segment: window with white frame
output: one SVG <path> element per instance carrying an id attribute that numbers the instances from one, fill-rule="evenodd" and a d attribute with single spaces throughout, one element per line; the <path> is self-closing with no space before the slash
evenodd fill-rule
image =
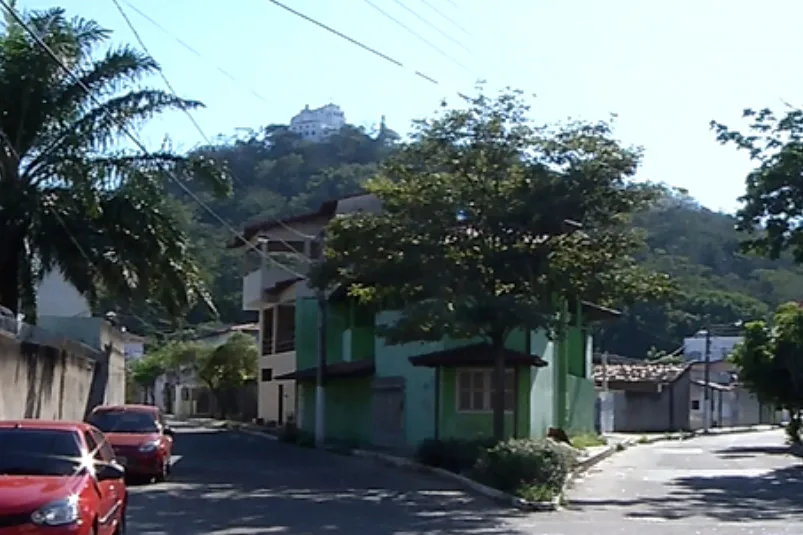
<path id="1" fill-rule="evenodd" d="M 466 369 L 457 371 L 457 411 L 462 412 L 491 412 L 493 405 L 493 371 L 488 369 Z M 505 411 L 512 411 L 514 404 L 514 375 L 512 369 L 505 372 Z"/>

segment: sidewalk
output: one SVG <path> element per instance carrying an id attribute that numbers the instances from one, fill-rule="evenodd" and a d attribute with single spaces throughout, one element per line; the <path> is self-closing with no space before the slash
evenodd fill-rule
<path id="1" fill-rule="evenodd" d="M 661 433 L 611 433 L 604 436 L 612 443 L 647 444 L 662 440 L 684 440 L 707 435 L 702 429 L 691 431 L 684 431 Z M 726 427 L 711 428 L 708 433 L 710 435 L 729 434 L 768 431 L 781 428 L 778 424 L 763 424 L 752 426 Z"/>

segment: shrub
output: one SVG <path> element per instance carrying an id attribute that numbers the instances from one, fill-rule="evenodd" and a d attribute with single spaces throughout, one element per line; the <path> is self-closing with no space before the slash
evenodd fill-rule
<path id="1" fill-rule="evenodd" d="M 458 473 L 463 473 L 473 468 L 481 454 L 484 450 L 494 445 L 495 441 L 488 439 L 465 440 L 453 439 L 441 440 L 429 439 L 422 442 L 419 446 L 416 457 L 421 463 Z"/>
<path id="2" fill-rule="evenodd" d="M 536 439 L 513 439 L 499 444 L 485 451 L 478 460 L 473 473 L 474 478 L 485 484 L 506 492 L 518 492 L 525 488 L 543 495 L 548 490 L 554 493 L 559 492 L 568 476 L 577 454 L 569 448 L 549 440 Z"/>

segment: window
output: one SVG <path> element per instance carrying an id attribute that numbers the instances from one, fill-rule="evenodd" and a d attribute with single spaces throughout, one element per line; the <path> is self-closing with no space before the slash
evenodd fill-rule
<path id="1" fill-rule="evenodd" d="M 457 375 L 457 407 L 459 412 L 491 412 L 493 405 L 493 371 L 485 369 L 474 369 L 472 370 L 458 370 Z M 513 371 L 506 371 L 505 378 L 505 411 L 512 411 L 514 404 L 514 376 Z"/>
<path id="2" fill-rule="evenodd" d="M 96 431 L 92 431 L 92 436 L 94 440 L 98 445 L 97 453 L 95 456 L 99 461 L 108 463 L 115 459 L 115 455 L 110 445 L 103 435 Z"/>
<path id="3" fill-rule="evenodd" d="M 263 382 L 267 382 L 272 381 L 273 378 L 272 373 L 272 369 L 270 368 L 263 368 L 261 371 L 261 381 Z"/>
<path id="4" fill-rule="evenodd" d="M 0 428 L 0 474 L 12 476 L 72 476 L 81 469 L 81 461 L 83 454 L 80 443 L 80 434 L 75 431 L 28 428 Z"/>
<path id="5" fill-rule="evenodd" d="M 694 410 L 700 410 L 700 401 L 698 400 L 692 400 L 691 403 L 691 409 Z"/>

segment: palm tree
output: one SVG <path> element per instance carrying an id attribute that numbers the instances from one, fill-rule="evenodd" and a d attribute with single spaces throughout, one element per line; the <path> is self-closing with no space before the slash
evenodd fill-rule
<path id="1" fill-rule="evenodd" d="M 35 314 L 35 292 L 37 281 L 51 270 L 60 270 L 67 281 L 92 300 L 101 291 L 120 300 L 150 299 L 176 315 L 201 298 L 212 304 L 203 288 L 200 270 L 188 253 L 188 238 L 166 190 L 171 176 L 211 185 L 217 195 L 225 195 L 230 187 L 226 170 L 209 158 L 176 155 L 166 144 L 158 151 L 146 154 L 129 148 L 123 141 L 126 130 L 132 131 L 163 111 L 199 108 L 201 104 L 141 85 L 142 79 L 160 69 L 153 59 L 127 46 L 108 47 L 111 32 L 88 19 L 68 18 L 62 8 L 22 13 L 22 19 L 79 78 L 80 83 L 66 73 L 8 12 L 0 24 L 0 306 Z"/>

